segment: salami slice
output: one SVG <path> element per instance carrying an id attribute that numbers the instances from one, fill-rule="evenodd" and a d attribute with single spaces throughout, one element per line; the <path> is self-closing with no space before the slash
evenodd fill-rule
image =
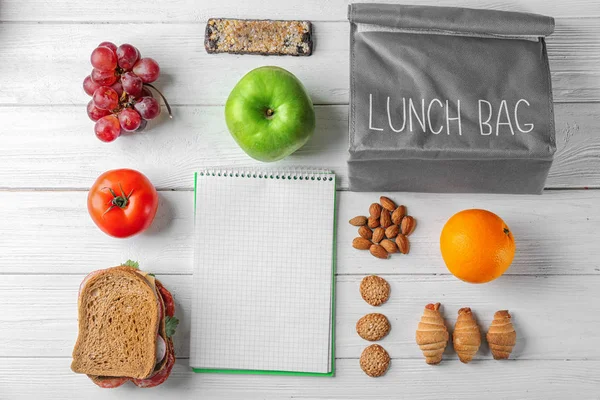
<path id="1" fill-rule="evenodd" d="M 166 311 L 166 315 L 170 317 L 173 317 L 175 313 L 175 305 L 173 297 L 171 293 L 163 286 L 159 280 L 156 280 L 156 285 L 162 297 L 165 304 Z"/>
<path id="2" fill-rule="evenodd" d="M 167 360 L 163 368 L 150 378 L 146 379 L 134 379 L 132 380 L 134 384 L 141 388 L 148 388 L 157 386 L 161 384 L 166 381 L 170 374 L 175 363 L 175 357 L 173 344 L 171 339 L 167 340 L 168 349 Z"/>
<path id="3" fill-rule="evenodd" d="M 121 386 L 131 379 L 128 377 L 108 377 L 88 375 L 89 378 L 98 386 L 104 388 L 115 388 Z"/>

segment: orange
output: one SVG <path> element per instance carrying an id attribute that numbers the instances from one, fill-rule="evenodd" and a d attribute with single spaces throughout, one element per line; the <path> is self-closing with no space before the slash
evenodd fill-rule
<path id="1" fill-rule="evenodd" d="M 498 216 L 490 211 L 479 209 L 469 209 L 457 213 L 448 220 L 442 230 L 440 241 L 441 254 L 449 271 L 458 278 L 469 283 L 483 283 L 491 281 L 501 276 L 511 265 L 515 252 L 515 241 L 512 233 L 504 221 Z"/>

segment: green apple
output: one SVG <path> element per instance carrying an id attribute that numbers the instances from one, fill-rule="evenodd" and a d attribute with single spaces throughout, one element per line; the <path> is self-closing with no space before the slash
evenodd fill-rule
<path id="1" fill-rule="evenodd" d="M 231 134 L 240 147 L 251 157 L 260 161 L 267 162 L 277 161 L 291 154 L 303 146 L 309 139 L 313 133 L 315 126 L 315 116 L 312 102 L 303 85 L 294 75 L 285 69 L 273 66 L 265 66 L 253 70 L 248 73 L 239 81 L 230 94 L 225 107 L 226 123 Z"/>

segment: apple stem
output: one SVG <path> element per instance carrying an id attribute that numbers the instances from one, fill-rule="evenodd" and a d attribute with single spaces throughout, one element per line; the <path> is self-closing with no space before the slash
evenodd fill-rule
<path id="1" fill-rule="evenodd" d="M 271 117 L 274 113 L 274 112 L 271 108 L 267 108 L 265 112 L 265 114 L 267 117 Z"/>

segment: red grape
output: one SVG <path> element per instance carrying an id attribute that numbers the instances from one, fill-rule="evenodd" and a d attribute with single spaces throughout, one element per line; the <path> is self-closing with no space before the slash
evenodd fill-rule
<path id="1" fill-rule="evenodd" d="M 89 117 L 92 121 L 96 121 L 103 117 L 107 115 L 111 115 L 109 110 L 103 110 L 96 107 L 93 101 L 94 100 L 90 100 L 87 106 L 87 113 Z"/>
<path id="2" fill-rule="evenodd" d="M 94 92 L 93 99 L 96 107 L 105 110 L 112 110 L 118 107 L 119 102 L 118 101 L 119 99 L 116 91 L 108 86 L 102 86 Z"/>
<path id="3" fill-rule="evenodd" d="M 151 83 L 157 80 L 160 74 L 160 68 L 157 62 L 151 58 L 142 58 L 138 49 L 133 45 L 125 43 L 117 47 L 113 42 L 103 41 L 92 53 L 90 59 L 93 69 L 91 74 L 84 79 L 83 84 L 84 91 L 93 98 L 87 105 L 87 113 L 90 119 L 95 121 L 94 131 L 97 137 L 104 142 L 109 142 L 113 141 L 125 132 L 140 132 L 146 129 L 149 120 L 156 118 L 161 112 L 161 106 L 159 100 L 155 99 L 155 92 L 149 88 Z M 160 92 L 155 89 L 164 101 L 171 116 L 170 107 Z"/>
<path id="4" fill-rule="evenodd" d="M 116 91 L 119 98 L 121 98 L 121 94 L 122 95 L 124 90 L 120 81 L 116 81 L 115 83 L 111 85 L 111 88 L 115 90 Z"/>
<path id="5" fill-rule="evenodd" d="M 155 81 L 159 77 L 160 71 L 159 65 L 156 61 L 151 58 L 142 58 L 133 66 L 133 72 L 141 78 L 144 83 L 150 83 Z"/>
<path id="6" fill-rule="evenodd" d="M 117 46 L 113 43 L 108 41 L 104 41 L 98 45 L 98 47 L 102 47 L 101 46 L 110 48 L 115 54 L 116 56 L 117 50 Z"/>
<path id="7" fill-rule="evenodd" d="M 141 119 L 141 121 L 140 125 L 136 131 L 136 132 L 140 132 L 144 130 L 146 128 L 148 121 L 144 119 Z"/>
<path id="8" fill-rule="evenodd" d="M 101 86 L 92 80 L 91 76 L 88 75 L 84 80 L 83 83 L 83 88 L 86 94 L 90 96 L 94 95 L 95 90 Z"/>
<path id="9" fill-rule="evenodd" d="M 139 58 L 139 51 L 133 46 L 129 44 L 123 44 L 118 47 L 116 52 L 117 56 L 118 64 L 123 70 L 127 71 L 131 70 Z"/>
<path id="10" fill-rule="evenodd" d="M 103 46 L 95 48 L 92 53 L 90 58 L 92 66 L 96 69 L 103 71 L 109 71 L 114 70 L 117 66 L 117 59 L 116 55 L 111 48 Z"/>
<path id="11" fill-rule="evenodd" d="M 101 141 L 106 142 L 111 142 L 120 136 L 121 132 L 121 128 L 117 117 L 113 115 L 109 115 L 103 117 L 96 122 L 94 129 L 96 135 Z"/>
<path id="12" fill-rule="evenodd" d="M 121 77 L 121 83 L 124 91 L 130 95 L 134 97 L 140 97 L 142 92 L 143 84 L 142 80 L 138 76 L 131 72 L 125 72 Z"/>
<path id="13" fill-rule="evenodd" d="M 141 123 L 141 117 L 138 112 L 131 108 L 125 108 L 118 114 L 118 118 L 121 126 L 124 131 L 131 132 L 136 131 L 139 127 Z"/>
<path id="14" fill-rule="evenodd" d="M 160 114 L 160 106 L 157 100 L 151 97 L 144 97 L 135 103 L 134 107 L 136 111 L 138 111 L 142 118 L 146 120 L 150 120 L 154 118 Z"/>
<path id="15" fill-rule="evenodd" d="M 117 81 L 117 77 L 114 70 L 108 71 L 101 71 L 97 69 L 93 69 L 91 76 L 92 80 L 99 85 L 104 86 L 109 86 Z"/>

